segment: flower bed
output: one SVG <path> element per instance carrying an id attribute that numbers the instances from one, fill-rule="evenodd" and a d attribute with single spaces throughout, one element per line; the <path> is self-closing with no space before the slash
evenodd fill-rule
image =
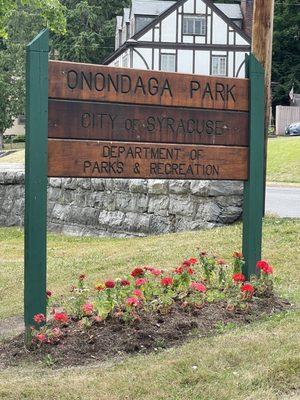
<path id="1" fill-rule="evenodd" d="M 47 291 L 49 314 L 49 320 L 46 324 L 46 317 L 42 314 L 35 315 L 32 331 L 32 349 L 30 357 L 39 358 L 48 354 L 59 365 L 70 365 L 86 362 L 92 358 L 100 360 L 120 353 L 152 350 L 172 345 L 193 333 L 204 335 L 221 331 L 229 324 L 247 322 L 264 314 L 284 309 L 287 305 L 273 295 L 273 269 L 265 260 L 259 261 L 256 266 L 260 271 L 259 277 L 254 276 L 247 282 L 243 272 L 244 260 L 241 253 L 235 252 L 231 264 L 202 252 L 198 259 L 192 258 L 183 261 L 178 267 L 171 271 L 165 271 L 151 266 L 135 267 L 128 276 L 104 282 L 95 282 L 92 288 L 88 286 L 86 276 L 80 275 L 76 286 L 72 286 L 69 294 L 58 303 L 51 291 Z M 20 337 L 6 344 L 6 350 L 0 351 L 2 355 L 11 352 L 11 348 L 18 348 L 15 359 L 24 357 L 24 351 L 20 346 Z"/>

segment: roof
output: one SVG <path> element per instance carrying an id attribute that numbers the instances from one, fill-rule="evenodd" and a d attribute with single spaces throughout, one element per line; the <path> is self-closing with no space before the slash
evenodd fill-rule
<path id="1" fill-rule="evenodd" d="M 131 13 L 135 15 L 137 14 L 140 15 L 158 15 L 160 14 L 169 8 L 174 4 L 176 3 L 176 1 L 172 1 L 152 0 L 132 0 L 132 4 Z"/>
<path id="2" fill-rule="evenodd" d="M 240 5 L 238 4 L 231 4 L 219 3 L 215 3 L 215 6 L 219 8 L 228 18 L 233 19 L 243 19 L 243 17 Z"/>
<path id="3" fill-rule="evenodd" d="M 117 31 L 118 29 L 122 29 L 122 21 L 123 17 L 121 16 L 117 16 L 116 19 L 116 27 Z"/>

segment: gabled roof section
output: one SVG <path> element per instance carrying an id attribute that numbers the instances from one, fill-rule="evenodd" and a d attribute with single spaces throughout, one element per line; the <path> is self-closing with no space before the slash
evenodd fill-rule
<path id="1" fill-rule="evenodd" d="M 236 20 L 243 19 L 243 17 L 240 5 L 238 4 L 217 3 L 216 3 L 215 5 L 225 14 L 228 18 Z"/>
<path id="2" fill-rule="evenodd" d="M 112 61 L 126 50 L 132 42 L 136 41 L 146 33 L 156 26 L 160 22 L 169 15 L 175 10 L 184 4 L 188 0 L 177 0 L 176 2 L 172 2 L 173 4 L 159 15 L 152 21 L 129 39 L 130 42 L 126 41 L 122 46 L 104 60 L 104 64 Z M 251 45 L 251 38 L 228 17 L 218 6 L 218 5 L 222 4 L 227 6 L 231 4 L 226 4 L 220 3 L 215 5 L 212 0 L 201 0 L 209 7 L 221 18 L 235 31 L 246 41 Z M 237 11 L 232 8 L 229 13 L 236 15 Z M 143 2 L 144 4 L 148 2 L 153 3 L 153 0 L 144 0 Z M 172 3 L 167 1 L 166 3 Z M 230 9 L 227 9 L 228 13 Z M 135 1 L 141 1 L 137 0 Z"/>
<path id="3" fill-rule="evenodd" d="M 159 15 L 163 12 L 168 9 L 174 4 L 177 2 L 175 1 L 171 1 L 151 0 L 132 0 L 131 14 L 138 15 Z"/>
<path id="4" fill-rule="evenodd" d="M 131 39 L 137 40 L 147 32 L 154 27 L 161 21 L 169 15 L 175 10 L 184 4 L 188 0 L 178 0 L 178 1 L 162 13 L 145 27 L 133 36 Z M 250 44 L 252 39 L 240 28 L 226 15 L 210 0 L 201 0 L 208 6 L 234 30 L 244 39 Z"/>

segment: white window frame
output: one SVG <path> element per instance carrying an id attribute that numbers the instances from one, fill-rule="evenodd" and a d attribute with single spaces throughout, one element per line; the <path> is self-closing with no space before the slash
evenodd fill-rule
<path id="1" fill-rule="evenodd" d="M 176 72 L 176 54 L 174 53 L 161 53 L 161 60 L 160 65 L 161 63 L 160 69 L 161 71 L 172 72 Z"/>
<path id="2" fill-rule="evenodd" d="M 200 15 L 196 16 L 190 15 L 184 15 L 183 18 L 183 35 L 202 36 L 206 36 L 207 30 L 207 20 L 205 15 Z M 200 23 L 200 28 L 199 32 L 197 32 L 197 22 Z"/>
<path id="3" fill-rule="evenodd" d="M 211 69 L 212 75 L 217 76 L 227 76 L 227 56 L 225 55 L 212 55 L 211 60 Z"/>

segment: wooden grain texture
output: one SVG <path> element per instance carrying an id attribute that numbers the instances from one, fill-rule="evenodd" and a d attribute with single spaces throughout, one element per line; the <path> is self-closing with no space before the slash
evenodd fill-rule
<path id="1" fill-rule="evenodd" d="M 155 106 L 142 106 L 113 103 L 105 103 L 74 101 L 49 100 L 49 123 L 48 134 L 50 138 L 107 140 L 164 143 L 206 144 L 248 146 L 248 113 L 242 112 L 205 110 Z"/>
<path id="2" fill-rule="evenodd" d="M 98 65 L 53 61 L 49 61 L 49 97 L 58 99 L 81 100 L 128 103 L 133 104 L 145 104 L 213 109 L 248 111 L 248 80 L 244 79 L 204 76 L 156 71 L 139 70 Z"/>
<path id="3" fill-rule="evenodd" d="M 243 180 L 247 179 L 248 167 L 247 169 L 248 149 L 244 147 L 181 145 L 168 144 L 130 143 L 49 139 L 48 144 L 48 176 L 57 177 L 141 178 L 178 179 L 222 179 Z"/>

